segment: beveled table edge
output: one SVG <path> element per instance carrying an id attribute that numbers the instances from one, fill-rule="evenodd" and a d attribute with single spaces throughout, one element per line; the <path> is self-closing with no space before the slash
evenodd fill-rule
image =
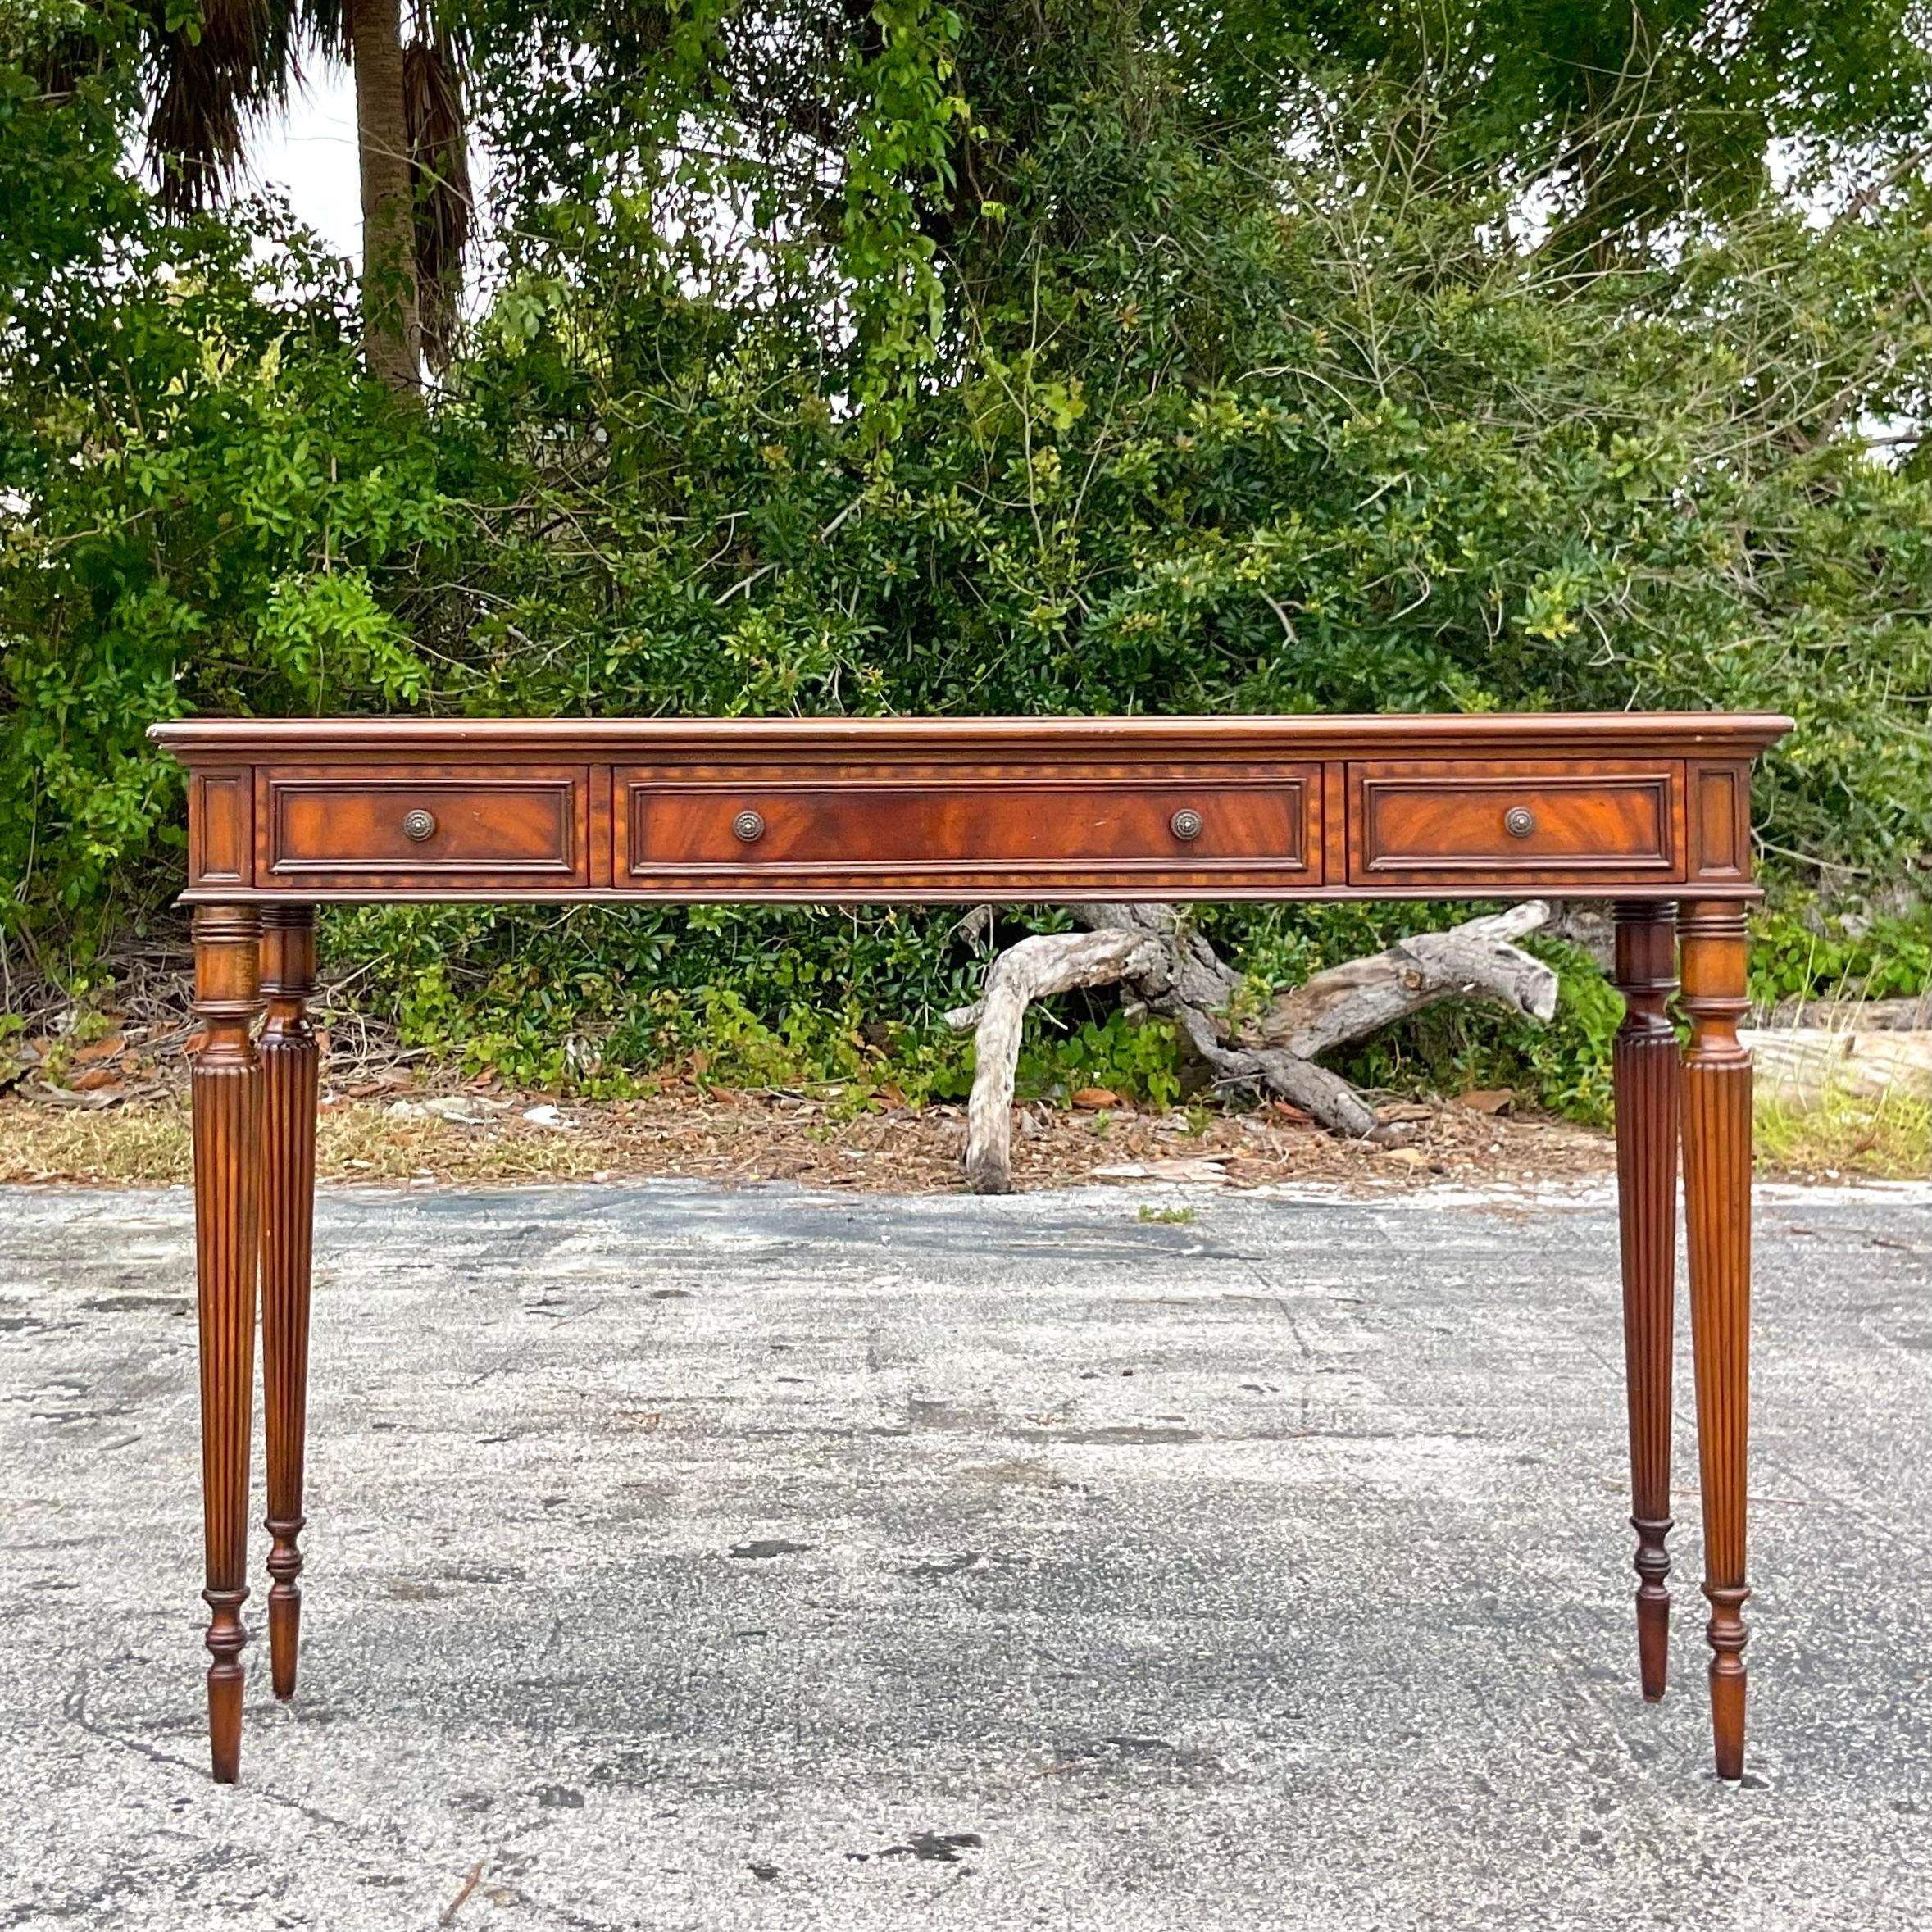
<path id="1" fill-rule="evenodd" d="M 642 718 L 466 719 L 407 716 L 175 720 L 150 726 L 149 738 L 184 758 L 398 754 L 616 757 L 713 750 L 722 755 L 1026 752 L 1157 755 L 1162 752 L 1389 757 L 1593 750 L 1600 754 L 1727 751 L 1734 756 L 1753 755 L 1793 729 L 1793 721 L 1779 714 L 1622 711 L 1567 713 L 1221 715 L 1212 716 Z"/>

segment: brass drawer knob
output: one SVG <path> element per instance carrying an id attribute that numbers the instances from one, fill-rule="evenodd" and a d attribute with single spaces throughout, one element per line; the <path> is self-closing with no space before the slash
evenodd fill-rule
<path id="1" fill-rule="evenodd" d="M 433 814 L 426 809 L 415 808 L 407 812 L 402 821 L 402 828 L 405 836 L 413 842 L 422 843 L 432 837 L 437 828 L 437 822 Z"/>
<path id="2" fill-rule="evenodd" d="M 733 821 L 732 830 L 739 840 L 748 844 L 757 841 L 765 833 L 766 823 L 761 814 L 755 811 L 748 809 L 737 814 Z"/>
<path id="3" fill-rule="evenodd" d="M 1518 806 L 1507 810 L 1504 817 L 1505 830 L 1512 838 L 1525 839 L 1531 835 L 1536 830 L 1537 821 L 1534 813 L 1526 807 Z"/>
<path id="4" fill-rule="evenodd" d="M 1174 837 L 1180 840 L 1190 842 L 1198 838 L 1203 829 L 1203 821 L 1200 814 L 1189 807 L 1175 811 L 1170 821 L 1170 829 Z"/>

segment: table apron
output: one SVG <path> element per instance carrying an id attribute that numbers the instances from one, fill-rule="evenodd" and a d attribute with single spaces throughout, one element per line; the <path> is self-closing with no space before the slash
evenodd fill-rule
<path id="1" fill-rule="evenodd" d="M 1756 899 L 1749 866 L 1749 758 L 1553 755 L 1535 748 L 1484 759 L 1044 757 L 952 762 L 928 758 L 751 761 L 704 755 L 636 762 L 460 757 L 386 761 L 353 757 L 200 760 L 190 771 L 188 902 L 943 903 L 1489 898 L 1551 893 L 1565 898 Z"/>

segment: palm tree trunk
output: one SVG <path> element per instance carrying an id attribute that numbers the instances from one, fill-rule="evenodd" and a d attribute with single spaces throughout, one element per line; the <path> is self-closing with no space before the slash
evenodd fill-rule
<path id="1" fill-rule="evenodd" d="M 420 387 L 420 324 L 415 266 L 415 243 L 404 90 L 400 0 L 351 0 L 348 11 L 355 87 L 364 250 L 363 307 L 365 357 L 370 371 L 395 389 L 409 392 Z"/>

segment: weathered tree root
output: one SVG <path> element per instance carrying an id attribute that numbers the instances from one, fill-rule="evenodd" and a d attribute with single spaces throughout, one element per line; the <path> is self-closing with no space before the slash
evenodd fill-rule
<path id="1" fill-rule="evenodd" d="M 1359 1139 L 1377 1132 L 1375 1113 L 1348 1081 L 1316 1063 L 1316 1056 L 1448 998 L 1488 998 L 1546 1022 L 1555 1011 L 1557 982 L 1554 971 L 1511 943 L 1545 922 L 1550 908 L 1534 900 L 1444 931 L 1417 934 L 1373 956 L 1329 970 L 1275 999 L 1258 1022 L 1242 1026 L 1232 1016 L 1241 980 L 1172 905 L 1089 904 L 1073 908 L 1084 932 L 1028 937 L 994 959 L 980 1001 L 946 1016 L 955 1030 L 975 1030 L 976 1074 L 968 1106 L 965 1166 L 975 1193 L 1011 1192 L 1011 1100 L 1025 1010 L 1030 1001 L 1075 987 L 1124 982 L 1137 1007 L 1173 1019 L 1213 1074 L 1218 1089 L 1261 1089 L 1290 1102 L 1330 1130 Z"/>

